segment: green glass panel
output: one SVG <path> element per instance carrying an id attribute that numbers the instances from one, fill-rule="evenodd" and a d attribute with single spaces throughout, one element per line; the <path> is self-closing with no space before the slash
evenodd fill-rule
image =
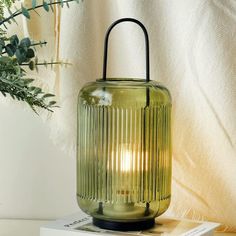
<path id="1" fill-rule="evenodd" d="M 154 81 L 147 82 L 143 80 L 133 79 L 111 79 L 106 81 L 100 80 L 86 85 L 80 92 L 78 100 L 78 131 L 77 164 L 77 198 L 80 208 L 87 213 L 97 218 L 113 221 L 134 221 L 152 218 L 161 214 L 168 208 L 170 202 L 171 192 L 171 100 L 169 92 L 165 87 Z"/>

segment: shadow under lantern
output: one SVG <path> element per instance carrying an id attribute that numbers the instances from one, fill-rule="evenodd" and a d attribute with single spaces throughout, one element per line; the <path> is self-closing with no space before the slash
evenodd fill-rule
<path id="1" fill-rule="evenodd" d="M 132 18 L 123 18 L 114 22 L 107 31 L 105 39 L 103 73 L 103 78 L 87 84 L 81 89 L 78 99 L 78 121 L 77 174 L 77 200 L 81 209 L 93 217 L 93 223 L 102 228 L 117 230 L 138 230 L 150 228 L 154 225 L 154 218 L 166 211 L 170 203 L 171 191 L 171 97 L 167 88 L 155 81 L 150 80 L 149 65 L 149 43 L 147 31 L 142 23 Z M 135 23 L 142 28 L 145 37 L 146 53 L 146 79 L 126 78 L 107 78 L 106 74 L 107 68 L 107 55 L 109 34 L 115 25 L 127 21 Z"/>

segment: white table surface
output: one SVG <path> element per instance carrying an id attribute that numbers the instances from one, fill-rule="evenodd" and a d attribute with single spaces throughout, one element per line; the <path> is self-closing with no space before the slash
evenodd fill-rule
<path id="1" fill-rule="evenodd" d="M 33 220 L 5 219 L 0 219 L 0 236 L 39 236 L 39 232 L 40 226 L 41 226 L 48 223 L 50 221 L 42 220 Z M 236 233 L 215 233 L 216 236 L 236 236 Z"/>
<path id="2" fill-rule="evenodd" d="M 41 226 L 48 223 L 48 221 L 36 220 L 22 220 L 4 219 L 0 219 L 0 236 L 39 236 L 39 230 Z"/>

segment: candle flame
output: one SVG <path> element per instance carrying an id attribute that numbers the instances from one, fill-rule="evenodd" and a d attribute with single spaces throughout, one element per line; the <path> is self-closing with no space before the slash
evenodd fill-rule
<path id="1" fill-rule="evenodd" d="M 120 172 L 126 173 L 134 171 L 139 171 L 148 170 L 148 162 L 144 160 L 146 159 L 147 160 L 148 155 L 138 151 L 137 145 L 136 148 L 132 148 L 131 145 L 127 145 L 123 144 L 117 151 L 113 151 L 112 150 L 110 159 L 108 159 L 107 166 L 108 169 L 118 171 L 116 172 L 122 171 Z"/>
<path id="2" fill-rule="evenodd" d="M 132 168 L 132 152 L 126 149 L 123 149 L 121 153 L 121 171 L 124 172 L 129 172 Z"/>

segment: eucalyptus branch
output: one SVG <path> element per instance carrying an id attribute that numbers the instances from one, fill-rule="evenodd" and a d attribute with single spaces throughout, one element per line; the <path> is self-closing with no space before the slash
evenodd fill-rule
<path id="1" fill-rule="evenodd" d="M 22 67 L 27 66 L 32 70 L 36 69 L 37 72 L 38 70 L 38 66 L 43 66 L 47 68 L 49 66 L 51 66 L 52 69 L 54 65 L 58 65 L 63 66 L 63 64 L 66 68 L 67 65 L 71 65 L 72 64 L 67 62 L 61 61 L 53 61 L 53 60 L 50 62 L 45 61 L 43 62 L 38 62 L 38 60 L 36 57 L 34 61 L 32 60 L 28 63 L 24 63 L 18 64 Z"/>
<path id="2" fill-rule="evenodd" d="M 40 99 L 38 98 L 38 94 L 34 94 L 34 93 L 29 91 L 29 88 L 20 86 L 13 82 L 10 81 L 4 82 L 11 86 L 11 93 L 6 89 L 2 91 L 1 92 L 6 96 L 3 92 L 8 93 L 12 96 L 13 100 L 15 97 L 19 100 L 22 100 L 27 102 L 34 111 L 37 115 L 38 114 L 34 107 L 35 106 L 37 106 L 45 109 L 51 112 L 53 112 L 53 110 L 49 108 L 52 107 L 49 101 L 49 104 L 45 104 L 44 99 Z"/>
<path id="3" fill-rule="evenodd" d="M 18 10 L 13 13 L 13 14 L 6 18 L 0 21 L 0 25 L 1 25 L 5 23 L 19 15 L 23 14 L 23 10 Z M 46 4 L 49 6 L 50 6 L 58 4 L 67 3 L 77 1 L 75 0 L 65 0 L 62 2 L 63 1 L 50 2 Z M 35 11 L 35 9 L 44 7 L 44 4 L 40 4 L 40 5 L 33 7 L 27 9 L 27 11 L 33 11 L 31 10 Z"/>
<path id="4" fill-rule="evenodd" d="M 67 65 L 70 63 L 58 62 L 43 62 L 39 63 L 35 63 L 35 66 L 40 66 L 45 65 L 43 66 L 50 65 L 62 65 L 63 64 Z M 21 66 L 29 66 L 29 63 L 23 63 L 21 64 L 19 65 Z"/>
<path id="5" fill-rule="evenodd" d="M 41 45 L 39 46 L 45 45 L 48 43 L 45 41 L 43 42 L 32 43 L 31 46 L 36 46 Z"/>
<path id="6" fill-rule="evenodd" d="M 36 106 L 47 110 L 53 112 L 52 108 L 58 107 L 57 102 L 53 100 L 54 94 L 46 93 L 39 87 L 32 85 L 34 80 L 31 78 L 26 78 L 27 71 L 23 69 L 26 65 L 32 70 L 38 71 L 38 66 L 43 66 L 47 67 L 49 65 L 53 68 L 53 65 L 68 65 L 69 63 L 61 61 L 53 61 L 47 62 L 46 60 L 38 61 L 36 53 L 37 52 L 36 47 L 46 45 L 47 41 L 34 41 L 28 37 L 20 39 L 18 38 L 17 34 L 7 37 L 7 23 L 17 22 L 15 18 L 21 14 L 30 20 L 30 10 L 38 13 L 35 9 L 42 8 L 49 13 L 50 9 L 53 13 L 53 5 L 60 5 L 62 8 L 65 3 L 68 8 L 70 2 L 75 2 L 79 3 L 79 0 L 42 0 L 41 4 L 37 6 L 37 0 L 31 0 L 31 7 L 27 8 L 22 4 L 20 9 L 15 7 L 15 12 L 11 11 L 12 4 L 14 4 L 15 0 L 0 0 L 0 73 L 0 92 L 4 97 L 9 95 L 14 99 L 28 103 L 35 113 L 37 113 Z M 4 6 L 8 9 L 9 17 L 4 17 Z"/>

